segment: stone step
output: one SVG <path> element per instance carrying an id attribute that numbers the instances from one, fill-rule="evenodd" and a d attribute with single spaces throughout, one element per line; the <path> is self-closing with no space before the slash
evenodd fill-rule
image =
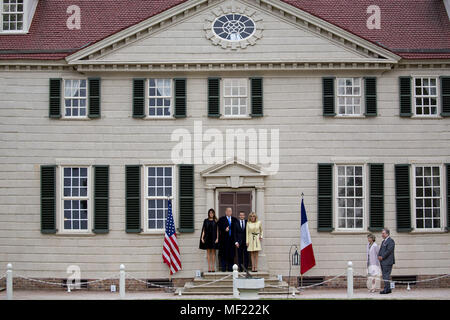
<path id="1" fill-rule="evenodd" d="M 214 284 L 202 286 L 192 287 L 189 285 L 193 283 L 187 283 L 184 288 L 183 288 L 185 292 L 189 291 L 190 292 L 209 291 L 207 292 L 214 291 L 227 291 L 232 292 L 233 288 L 232 285 L 218 285 Z M 263 289 L 267 291 L 282 290 L 287 290 L 288 286 L 287 283 L 283 283 L 285 284 L 277 284 L 273 286 L 275 287 L 268 286 Z"/>
<path id="2" fill-rule="evenodd" d="M 215 279 L 196 278 L 192 281 L 196 284 L 208 283 L 212 281 L 217 281 L 216 283 L 232 285 L 233 280 L 231 277 L 229 278 L 218 281 L 217 280 L 221 278 Z M 281 282 L 277 279 L 279 278 L 269 277 L 271 278 L 266 278 L 264 279 L 265 283 L 274 284 L 280 283 Z"/>
<path id="3" fill-rule="evenodd" d="M 179 288 L 174 294 L 178 294 L 181 290 L 181 295 L 233 295 L 233 280 L 231 272 L 204 272 L 201 278 L 194 278 L 192 282 L 187 282 L 183 288 Z M 283 281 L 279 281 L 278 278 L 265 271 L 260 271 L 258 272 L 250 272 L 250 275 L 255 278 L 264 278 L 265 285 L 266 287 L 260 291 L 260 294 L 288 294 L 288 284 Z M 238 274 L 241 277 L 247 277 L 245 271 Z M 291 286 L 289 291 L 295 290 Z M 217 281 L 218 282 L 210 283 L 213 281 Z M 227 276 L 227 278 L 221 279 Z"/>
<path id="4" fill-rule="evenodd" d="M 186 291 L 182 289 L 182 295 L 187 295 L 185 296 L 194 295 L 206 295 L 210 296 L 215 295 L 222 296 L 220 295 L 229 296 L 233 295 L 233 291 L 228 291 L 230 290 L 224 291 L 223 290 L 217 291 Z M 264 288 L 266 289 L 262 291 L 260 291 L 260 295 L 268 294 L 273 295 L 284 295 L 288 294 L 287 289 L 286 287 L 286 290 L 281 289 L 275 290 L 266 290 L 268 288 Z M 292 288 L 289 290 L 291 295 L 292 292 Z M 174 294 L 179 294 L 178 291 Z"/>
<path id="5" fill-rule="evenodd" d="M 215 273 L 210 272 L 206 272 L 202 274 L 202 278 L 207 279 L 218 279 L 232 274 L 232 272 L 213 272 Z M 267 278 L 271 277 L 269 273 L 265 271 L 261 271 L 257 272 L 250 272 L 250 276 L 257 278 Z M 239 274 L 240 277 L 245 277 L 247 273 L 241 272 Z"/>
<path id="6" fill-rule="evenodd" d="M 215 287 L 228 288 L 232 288 L 234 283 L 230 282 L 226 282 L 228 283 L 223 282 L 219 282 L 208 284 L 210 282 L 191 282 L 185 284 L 185 287 Z M 265 282 L 265 286 L 270 287 L 276 286 L 280 286 L 284 287 L 288 284 L 284 282 L 272 281 L 274 282 Z"/>

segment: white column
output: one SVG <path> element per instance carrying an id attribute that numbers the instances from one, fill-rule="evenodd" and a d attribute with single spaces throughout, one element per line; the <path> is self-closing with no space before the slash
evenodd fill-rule
<path id="1" fill-rule="evenodd" d="M 123 299 L 125 298 L 125 287 L 126 283 L 125 278 L 125 267 L 122 263 L 120 266 L 120 275 L 119 286 L 119 290 L 120 298 Z"/>
<path id="2" fill-rule="evenodd" d="M 348 261 L 347 276 L 347 298 L 351 299 L 352 297 L 353 299 L 353 265 L 351 261 Z"/>
<path id="3" fill-rule="evenodd" d="M 239 298 L 239 292 L 237 288 L 237 280 L 239 275 L 238 268 L 238 267 L 235 263 L 233 266 L 233 297 L 235 298 Z"/>
<path id="4" fill-rule="evenodd" d="M 264 187 L 256 187 L 256 206 L 255 211 L 258 217 L 262 224 L 263 232 L 262 251 L 259 252 L 259 269 L 262 270 L 266 271 L 268 270 L 268 266 L 264 247 L 265 245 L 266 231 L 267 229 L 265 221 L 266 221 L 265 216 L 265 204 L 264 206 L 265 198 L 265 192 Z"/>
<path id="5" fill-rule="evenodd" d="M 7 299 L 8 300 L 13 300 L 13 274 L 12 265 L 13 264 L 9 263 L 7 265 L 6 281 Z"/>
<path id="6" fill-rule="evenodd" d="M 215 192 L 215 188 L 213 187 L 205 187 L 206 197 L 206 210 L 210 210 L 208 209 L 213 208 L 215 209 L 215 198 L 214 200 Z M 205 213 L 205 219 L 206 217 L 206 211 Z"/>

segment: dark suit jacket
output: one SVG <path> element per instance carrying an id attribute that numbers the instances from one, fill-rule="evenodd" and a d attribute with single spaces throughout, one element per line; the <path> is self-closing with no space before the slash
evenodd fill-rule
<path id="1" fill-rule="evenodd" d="M 229 232 L 226 231 L 226 229 L 229 225 L 228 220 L 226 216 L 222 216 L 218 221 L 219 233 L 219 249 L 221 250 L 228 249 L 227 247 L 232 244 L 234 249 L 234 245 L 236 241 L 236 239 L 237 219 L 235 217 L 231 217 L 231 235 L 230 237 Z"/>
<path id="2" fill-rule="evenodd" d="M 394 240 L 390 237 L 389 238 L 383 241 L 380 247 L 380 249 L 378 255 L 382 257 L 382 261 L 380 261 L 380 264 L 386 266 L 391 266 L 396 263 L 395 262 L 395 257 L 394 252 L 395 248 L 395 244 Z"/>
<path id="3" fill-rule="evenodd" d="M 245 246 L 246 244 L 246 232 L 247 220 L 244 220 L 244 227 L 242 230 L 241 225 L 241 220 L 237 219 L 236 238 L 236 242 L 238 242 L 240 247 Z"/>

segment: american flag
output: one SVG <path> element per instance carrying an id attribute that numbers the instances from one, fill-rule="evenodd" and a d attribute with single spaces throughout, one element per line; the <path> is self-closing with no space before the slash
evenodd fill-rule
<path id="1" fill-rule="evenodd" d="M 163 255 L 162 253 L 163 260 L 168 266 L 170 270 L 171 275 L 177 272 L 182 269 L 181 262 L 180 253 L 177 240 L 172 212 L 172 204 L 170 198 L 168 201 L 168 215 L 166 220 L 165 233 L 165 238 L 163 248 Z"/>

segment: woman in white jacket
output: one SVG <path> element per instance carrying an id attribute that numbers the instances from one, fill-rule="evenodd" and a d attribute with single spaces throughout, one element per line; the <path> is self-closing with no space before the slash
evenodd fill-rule
<path id="1" fill-rule="evenodd" d="M 367 263 L 368 275 L 367 286 L 370 292 L 374 292 L 380 289 L 380 281 L 381 269 L 380 264 L 378 258 L 379 247 L 375 241 L 375 236 L 372 234 L 368 234 L 367 257 Z"/>

